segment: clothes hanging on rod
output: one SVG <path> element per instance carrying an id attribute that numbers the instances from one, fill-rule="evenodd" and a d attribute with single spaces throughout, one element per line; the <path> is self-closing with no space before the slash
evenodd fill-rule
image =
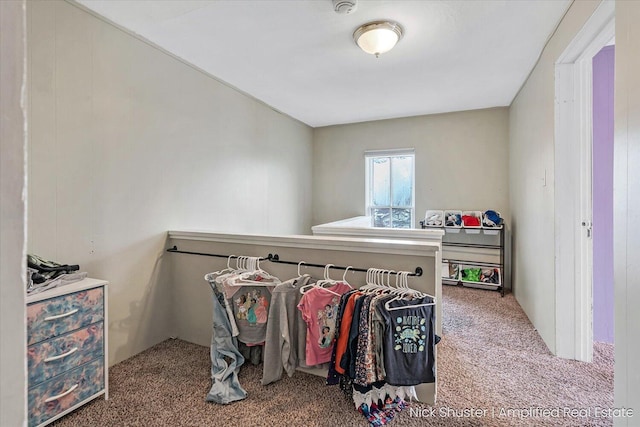
<path id="1" fill-rule="evenodd" d="M 352 396 L 356 407 L 372 424 L 379 425 L 385 424 L 392 419 L 394 414 L 405 406 L 404 397 L 415 397 L 415 385 L 435 381 L 434 362 L 434 347 L 437 341 L 435 334 L 435 298 L 408 288 L 407 281 L 408 272 L 398 273 L 401 286 L 391 287 L 389 283 L 390 271 L 367 274 L 367 286 L 343 294 L 337 307 L 336 334 L 327 380 L 328 385 L 340 384 L 344 392 Z"/>
<path id="2" fill-rule="evenodd" d="M 374 316 L 374 323 L 378 323 L 377 330 L 382 331 L 381 338 L 378 342 L 378 346 L 382 343 L 380 354 L 383 362 L 385 380 L 391 385 L 416 385 L 422 383 L 435 383 L 434 356 L 434 348 L 436 343 L 435 326 L 435 306 L 431 304 L 434 300 L 431 296 L 427 296 L 419 299 L 389 301 L 392 310 L 388 309 L 385 304 L 376 306 Z"/>
<path id="3" fill-rule="evenodd" d="M 205 279 L 209 284 L 213 292 L 213 329 L 210 353 L 212 365 L 211 369 L 212 385 L 205 400 L 222 404 L 226 404 L 246 398 L 247 393 L 240 384 L 238 378 L 239 369 L 247 359 L 256 364 L 260 363 L 262 356 L 262 346 L 265 340 L 270 298 L 269 288 L 273 289 L 281 281 L 276 277 L 259 268 L 259 258 L 238 257 L 235 269 L 230 267 L 231 256 L 226 263 L 228 268 L 205 275 Z"/>
<path id="4" fill-rule="evenodd" d="M 405 399 L 416 397 L 414 385 L 435 381 L 433 347 L 439 338 L 435 336 L 435 298 L 408 288 L 406 282 L 409 275 L 420 275 L 412 272 L 402 272 L 395 288 L 389 285 L 391 274 L 390 270 L 376 270 L 376 274 L 367 274 L 367 284 L 355 291 L 346 281 L 347 266 L 342 281 L 328 279 L 329 265 L 325 265 L 325 279 L 315 282 L 307 275 L 301 275 L 284 282 L 259 268 L 259 258 L 237 257 L 236 267 L 231 269 L 229 257 L 226 269 L 205 275 L 214 292 L 214 328 L 211 350 L 213 384 L 206 400 L 223 403 L 246 398 L 246 392 L 237 381 L 237 373 L 245 360 L 254 358 L 253 350 L 260 349 L 264 360 L 262 385 L 279 380 L 285 371 L 290 377 L 296 368 L 328 363 L 327 385 L 339 383 L 352 399 L 357 410 L 373 425 L 384 425 L 406 406 Z"/>
<path id="5" fill-rule="evenodd" d="M 238 373 L 240 368 L 244 362 L 244 358 L 238 350 L 236 338 L 232 336 L 230 323 L 224 306 L 226 298 L 216 287 L 214 282 L 209 281 L 213 292 L 213 331 L 210 349 L 212 385 L 205 400 L 221 404 L 226 404 L 246 398 L 248 392 L 239 384 Z"/>
<path id="6" fill-rule="evenodd" d="M 264 351 L 264 357 L 263 376 L 261 382 L 263 386 L 281 379 L 283 371 L 291 378 L 297 367 L 306 367 L 306 325 L 297 306 L 302 296 L 299 291 L 300 287 L 307 285 L 312 277 L 308 275 L 303 275 L 297 278 L 286 281 L 275 287 L 272 294 Z"/>
<path id="7" fill-rule="evenodd" d="M 338 282 L 330 288 L 314 286 L 304 294 L 299 303 L 298 307 L 307 326 L 306 349 L 306 363 L 309 365 L 317 365 L 323 363 L 329 362 L 331 358 L 332 346 L 334 340 L 335 324 L 340 297 L 346 292 L 353 289 L 347 284 L 342 282 Z"/>
<path id="8" fill-rule="evenodd" d="M 207 253 L 181 250 L 175 245 L 165 251 L 172 253 L 189 254 L 202 256 L 226 258 L 229 259 L 238 257 L 235 255 L 230 255 Z M 266 257 L 259 257 L 258 259 L 262 261 L 264 260 L 275 263 L 295 265 L 300 263 L 299 262 L 282 260 L 277 253 L 273 254 L 269 253 Z M 344 270 L 351 269 L 352 271 L 365 272 L 369 269 L 348 266 L 350 267 L 336 266 L 334 264 L 333 269 Z M 423 271 L 422 267 L 416 267 L 414 272 L 409 274 L 409 276 L 414 276 L 418 277 L 422 275 Z M 309 267 L 317 267 L 324 268 L 325 264 L 304 263 Z"/>
<path id="9" fill-rule="evenodd" d="M 246 358 L 253 364 L 259 364 L 263 356 L 262 347 L 265 342 L 268 316 L 271 299 L 271 293 L 276 286 L 281 283 L 280 279 L 261 269 L 258 257 L 238 257 L 236 269 L 215 278 L 216 287 L 224 293 L 226 300 L 226 307 L 230 308 L 230 323 L 235 323 L 238 332 L 237 336 L 240 348 Z"/>

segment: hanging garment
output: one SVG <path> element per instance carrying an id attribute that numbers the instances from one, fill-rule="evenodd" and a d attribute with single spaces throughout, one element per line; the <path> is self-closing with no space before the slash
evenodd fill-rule
<path id="1" fill-rule="evenodd" d="M 339 327 L 336 331 L 335 356 L 334 365 L 335 371 L 340 374 L 344 374 L 345 370 L 340 366 L 340 362 L 347 349 L 349 338 L 352 319 L 355 306 L 355 302 L 356 298 L 363 295 L 362 292 L 352 291 L 345 294 L 346 298 L 341 303 L 342 308 L 339 312 L 338 321 L 339 319 Z"/>
<path id="2" fill-rule="evenodd" d="M 351 289 L 350 285 L 340 282 L 330 288 L 314 287 L 306 292 L 299 302 L 298 307 L 307 326 L 306 349 L 306 363 L 311 366 L 323 363 L 330 362 L 331 358 L 333 340 L 339 301 L 342 295 Z"/>
<path id="3" fill-rule="evenodd" d="M 207 273 L 204 277 L 209 283 L 213 290 L 215 288 L 220 294 L 224 294 L 224 288 L 222 280 L 226 277 L 228 277 L 230 273 L 220 275 L 220 272 Z M 239 331 L 233 315 L 233 311 L 230 302 L 225 298 L 221 298 L 224 300 L 221 303 L 224 307 L 228 317 L 233 337 L 238 337 Z"/>
<path id="4" fill-rule="evenodd" d="M 255 366 L 263 362 L 263 344 L 252 345 L 248 345 L 242 342 L 238 341 L 238 349 L 244 358 L 246 362 L 250 363 Z"/>
<path id="5" fill-rule="evenodd" d="M 370 383 L 367 382 L 366 375 L 368 366 L 367 363 L 371 364 L 371 359 L 367 357 L 367 342 L 370 338 L 370 332 L 369 311 L 371 306 L 371 302 L 377 295 L 371 294 L 364 297 L 358 325 L 358 333 L 356 345 L 356 355 L 354 368 L 354 384 L 366 386 Z"/>
<path id="6" fill-rule="evenodd" d="M 213 383 L 205 400 L 222 404 L 226 404 L 246 398 L 247 393 L 240 384 L 237 376 L 241 366 L 244 362 L 244 358 L 238 350 L 236 337 L 232 337 L 231 328 L 224 305 L 224 295 L 212 286 L 214 294 L 213 301 L 213 332 L 210 350 L 210 355 L 212 363 L 211 372 Z"/>
<path id="7" fill-rule="evenodd" d="M 339 367 L 339 359 L 346 349 L 346 343 L 348 338 L 351 318 L 353 310 L 353 303 L 349 314 L 347 314 L 348 306 L 351 296 L 359 292 L 355 290 L 347 292 L 341 296 L 337 314 L 334 339 L 335 341 L 332 349 L 332 353 L 328 369 L 326 385 L 335 385 L 341 383 L 344 377 L 344 370 Z M 350 394 L 351 386 L 349 383 L 348 389 Z"/>
<path id="8" fill-rule="evenodd" d="M 360 317 L 363 305 L 366 295 L 362 295 L 360 296 L 356 296 L 354 310 L 348 337 L 347 348 L 340 361 L 340 367 L 345 370 L 345 374 L 351 379 L 355 379 L 355 372 L 357 353 L 357 349 Z"/>
<path id="9" fill-rule="evenodd" d="M 383 343 L 383 351 L 385 374 L 385 379 L 388 384 L 400 386 L 435 382 L 434 360 L 435 332 L 435 305 L 424 305 L 417 307 L 410 307 L 416 305 L 432 303 L 434 298 L 427 297 L 410 300 L 402 299 L 388 302 L 389 307 L 395 310 L 387 310 L 384 304 L 377 304 L 376 313 L 384 324 Z"/>
<path id="10" fill-rule="evenodd" d="M 360 387 L 356 385 L 353 386 L 353 400 L 356 408 L 367 420 L 371 426 L 378 426 L 385 425 L 394 419 L 395 415 L 407 407 L 405 397 L 415 397 L 415 387 L 396 387 L 381 383 L 377 383 L 369 387 Z"/>
<path id="11" fill-rule="evenodd" d="M 238 340 L 246 344 L 258 345 L 264 343 L 266 337 L 266 333 L 268 314 L 271 298 L 271 289 L 264 287 L 243 286 L 234 289 L 235 292 L 231 295 L 227 292 L 229 302 L 232 308 L 233 314 L 239 331 Z"/>
<path id="12" fill-rule="evenodd" d="M 376 306 L 394 297 L 386 294 L 376 296 L 371 300 L 368 319 L 369 327 L 369 331 L 366 343 L 364 365 L 364 372 L 359 373 L 364 379 L 363 384 L 367 385 L 385 379 L 384 370 L 380 368 L 382 364 L 377 360 L 382 355 L 375 351 L 382 339 L 383 330 L 378 327 L 379 323 L 374 322 L 374 315 Z"/>
<path id="13" fill-rule="evenodd" d="M 300 277 L 284 282 L 274 288 L 272 295 L 265 340 L 262 385 L 266 385 L 281 379 L 283 369 L 290 378 L 297 367 L 301 365 L 300 360 L 305 358 L 304 350 L 306 343 L 306 327 L 301 312 L 296 308 L 303 295 L 299 292 L 300 287 L 307 285 L 310 279 L 307 274 Z M 300 356 L 299 351 L 302 346 L 302 352 Z"/>
<path id="14" fill-rule="evenodd" d="M 239 331 L 238 340 L 248 345 L 260 345 L 265 343 L 267 323 L 272 292 L 276 285 L 280 284 L 280 280 L 271 276 L 268 279 L 260 272 L 228 276 L 222 281 L 226 297 L 233 313 L 233 318 Z"/>

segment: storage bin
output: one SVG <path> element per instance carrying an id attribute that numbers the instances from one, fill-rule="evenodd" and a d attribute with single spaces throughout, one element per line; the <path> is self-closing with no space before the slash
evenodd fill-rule
<path id="1" fill-rule="evenodd" d="M 446 260 L 442 262 L 442 269 L 441 276 L 443 280 L 453 281 L 458 282 L 460 279 L 460 263 L 451 263 Z"/>
<path id="2" fill-rule="evenodd" d="M 483 213 L 480 211 L 462 211 L 462 217 L 473 217 L 477 219 L 477 225 L 468 225 L 468 222 L 463 221 L 463 227 L 466 233 L 473 234 L 479 234 L 482 227 L 482 217 Z"/>
<path id="3" fill-rule="evenodd" d="M 489 235 L 495 235 L 499 234 L 499 230 L 503 228 L 503 219 L 499 211 L 492 210 L 488 210 L 483 213 L 482 218 L 482 223 L 483 233 Z M 496 225 L 488 225 L 487 223 L 495 222 L 489 218 L 495 215 L 487 214 L 492 212 L 497 215 L 499 219 L 499 223 Z"/>
<path id="4" fill-rule="evenodd" d="M 425 227 L 434 228 L 442 228 L 444 225 L 444 212 L 441 210 L 426 210 L 424 222 Z"/>
<path id="5" fill-rule="evenodd" d="M 459 233 L 462 226 L 462 220 L 461 218 L 462 214 L 462 210 L 444 210 L 444 228 L 447 233 Z"/>
<path id="6" fill-rule="evenodd" d="M 465 264 L 460 267 L 460 280 L 464 286 L 486 289 L 491 289 L 496 290 L 502 286 L 501 269 L 497 267 L 493 267 L 479 266 L 471 264 Z"/>

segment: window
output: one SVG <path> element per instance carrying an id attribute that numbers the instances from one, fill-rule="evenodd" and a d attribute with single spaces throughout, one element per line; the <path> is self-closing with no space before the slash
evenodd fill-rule
<path id="1" fill-rule="evenodd" d="M 367 204 L 366 211 L 372 218 L 374 227 L 412 228 L 414 221 L 414 157 L 414 149 L 403 149 L 401 150 L 365 151 L 365 158 L 366 162 Z"/>

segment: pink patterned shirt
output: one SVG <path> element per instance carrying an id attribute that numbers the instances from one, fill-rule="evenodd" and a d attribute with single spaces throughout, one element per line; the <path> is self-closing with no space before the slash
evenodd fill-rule
<path id="1" fill-rule="evenodd" d="M 340 282 L 329 288 L 313 287 L 304 294 L 298 305 L 298 307 L 307 326 L 306 349 L 306 363 L 310 366 L 330 362 L 332 350 L 336 318 L 341 295 L 352 289 L 350 286 L 341 282 Z"/>

